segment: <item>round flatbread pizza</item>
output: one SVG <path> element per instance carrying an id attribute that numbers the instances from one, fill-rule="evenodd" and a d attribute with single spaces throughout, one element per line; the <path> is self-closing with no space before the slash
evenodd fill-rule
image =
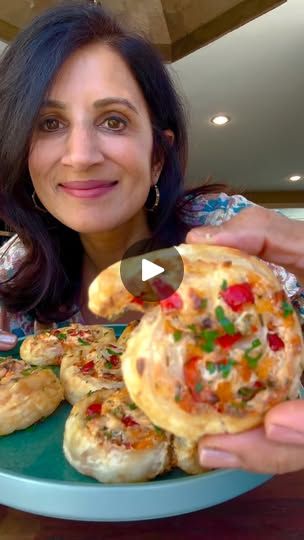
<path id="1" fill-rule="evenodd" d="M 86 350 L 83 348 L 72 351 L 63 355 L 60 370 L 60 379 L 64 389 L 64 394 L 67 401 L 73 405 L 88 394 L 97 390 L 104 388 L 113 390 L 124 386 L 121 368 L 121 356 L 124 349 L 113 343 L 106 344 L 108 345 L 100 344 L 93 346 Z"/>
<path id="2" fill-rule="evenodd" d="M 63 448 L 65 456 L 71 465 L 81 473 L 95 478 L 101 482 L 113 483 L 128 482 L 139 482 L 149 480 L 170 469 L 171 465 L 171 436 L 152 424 L 146 416 L 134 403 L 129 396 L 127 390 L 123 388 L 115 391 L 107 390 L 98 390 L 75 404 L 67 420 L 65 427 Z"/>
<path id="3" fill-rule="evenodd" d="M 82 325 L 78 323 L 74 323 L 69 326 L 55 329 L 45 330 L 35 335 L 27 336 L 23 341 L 20 348 L 20 356 L 23 360 L 32 365 L 38 365 L 42 366 L 53 365 L 60 365 L 63 354 L 82 348 L 86 349 L 93 344 L 102 343 L 110 343 L 116 341 L 114 329 L 100 325 Z"/>
<path id="4" fill-rule="evenodd" d="M 189 245 L 177 246 L 184 262 L 184 278 L 178 290 L 156 305 L 148 307 L 138 326 L 133 330 L 122 358 L 122 366 L 124 381 L 132 399 L 154 423 L 176 435 L 194 441 L 206 434 L 233 433 L 252 428 L 262 423 L 265 413 L 277 403 L 297 396 L 303 367 L 303 338 L 298 318 L 279 281 L 266 263 L 235 249 L 217 246 Z M 103 311 L 103 301 L 111 314 L 111 308 L 105 299 L 104 290 L 107 286 L 107 276 L 111 277 L 111 288 L 114 297 L 121 289 L 121 281 L 117 274 L 117 269 L 106 270 L 97 277 L 89 292 L 90 304 L 96 310 Z M 122 306 L 120 296 L 120 309 L 133 309 L 132 298 L 125 293 L 126 306 Z M 159 253 L 160 265 L 165 266 L 165 255 L 163 264 Z"/>
<path id="5" fill-rule="evenodd" d="M 51 369 L 35 367 L 30 367 L 23 361 L 17 360 L 10 357 L 0 360 L 0 435 L 6 435 L 18 430 L 25 429 L 43 418 L 52 414 L 64 398 L 63 391 L 59 380 Z"/>

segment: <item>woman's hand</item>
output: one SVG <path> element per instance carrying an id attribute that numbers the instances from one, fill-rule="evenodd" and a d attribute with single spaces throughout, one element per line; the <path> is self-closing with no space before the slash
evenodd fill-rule
<path id="1" fill-rule="evenodd" d="M 202 466 L 209 468 L 240 468 L 260 473 L 281 474 L 304 469 L 304 402 L 299 400 L 281 403 L 271 409 L 265 416 L 264 426 L 238 434 L 231 435 L 205 436 L 199 441 L 199 459 Z"/>
<path id="2" fill-rule="evenodd" d="M 7 323 L 6 310 L 2 307 L 0 307 L 0 352 L 9 351 L 7 350 L 13 349 L 17 342 L 17 336 L 11 333 L 7 332 L 8 327 Z"/>
<path id="3" fill-rule="evenodd" d="M 279 474 L 304 469 L 304 401 L 287 401 L 274 407 L 266 414 L 263 426 L 243 433 L 231 435 L 205 436 L 199 441 L 199 458 L 202 466 L 213 468 L 239 468 L 261 473 Z M 264 259 L 269 262 L 283 266 L 288 270 L 296 275 L 300 283 L 304 285 L 304 223 L 289 219 L 274 212 L 263 208 L 254 206 L 245 210 L 227 222 L 218 227 L 198 227 L 189 231 L 185 241 L 189 243 L 203 243 L 221 245 L 237 248 Z"/>
<path id="4" fill-rule="evenodd" d="M 230 220 L 217 227 L 203 226 L 195 228 L 188 232 L 186 239 L 186 243 L 203 243 L 220 245 L 238 248 L 251 254 L 259 257 L 269 262 L 280 265 L 296 275 L 300 283 L 304 286 L 304 222 L 289 219 L 273 211 L 257 206 L 253 206 L 242 211 Z"/>

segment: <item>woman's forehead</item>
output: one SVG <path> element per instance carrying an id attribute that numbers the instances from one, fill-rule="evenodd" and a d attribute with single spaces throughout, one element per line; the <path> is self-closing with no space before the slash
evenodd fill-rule
<path id="1" fill-rule="evenodd" d="M 74 52 L 64 63 L 59 70 L 56 76 L 48 94 L 48 99 L 64 101 L 80 92 L 83 96 L 87 95 L 90 99 L 103 99 L 115 96 L 133 102 L 136 108 L 146 108 L 146 103 L 140 88 L 133 76 L 126 62 L 121 58 L 119 54 L 112 49 L 107 45 L 100 43 L 94 43 L 81 48 Z"/>

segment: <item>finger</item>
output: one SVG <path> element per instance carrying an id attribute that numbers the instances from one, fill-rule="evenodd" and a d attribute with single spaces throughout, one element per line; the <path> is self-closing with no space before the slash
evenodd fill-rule
<path id="1" fill-rule="evenodd" d="M 203 231 L 193 230 L 188 233 L 187 240 L 190 243 L 202 243 L 216 245 L 220 245 L 239 249 L 256 256 L 261 256 L 264 251 L 264 237 L 253 232 L 245 231 L 231 232 L 222 228 L 209 228 Z"/>
<path id="2" fill-rule="evenodd" d="M 203 437 L 199 443 L 199 459 L 201 466 L 209 468 L 235 468 L 247 470 L 259 473 L 274 474 L 281 474 L 296 471 L 304 468 L 304 445 L 286 444 L 273 441 L 268 439 L 265 434 L 264 428 L 262 427 L 239 434 L 230 435 L 210 436 Z"/>
<path id="3" fill-rule="evenodd" d="M 296 401 L 289 401 L 279 404 L 271 409 L 267 414 L 265 418 L 265 430 L 267 438 L 271 440 L 287 443 L 302 444 L 304 453 L 304 400 L 298 400 Z"/>

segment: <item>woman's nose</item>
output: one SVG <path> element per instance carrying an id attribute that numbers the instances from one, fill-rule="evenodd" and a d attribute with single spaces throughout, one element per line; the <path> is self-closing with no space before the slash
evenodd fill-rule
<path id="1" fill-rule="evenodd" d="M 72 167 L 77 170 L 85 170 L 92 166 L 103 162 L 104 158 L 101 147 L 101 142 L 95 132 L 93 127 L 74 127 L 70 132 L 64 144 L 65 145 L 61 164 Z"/>

